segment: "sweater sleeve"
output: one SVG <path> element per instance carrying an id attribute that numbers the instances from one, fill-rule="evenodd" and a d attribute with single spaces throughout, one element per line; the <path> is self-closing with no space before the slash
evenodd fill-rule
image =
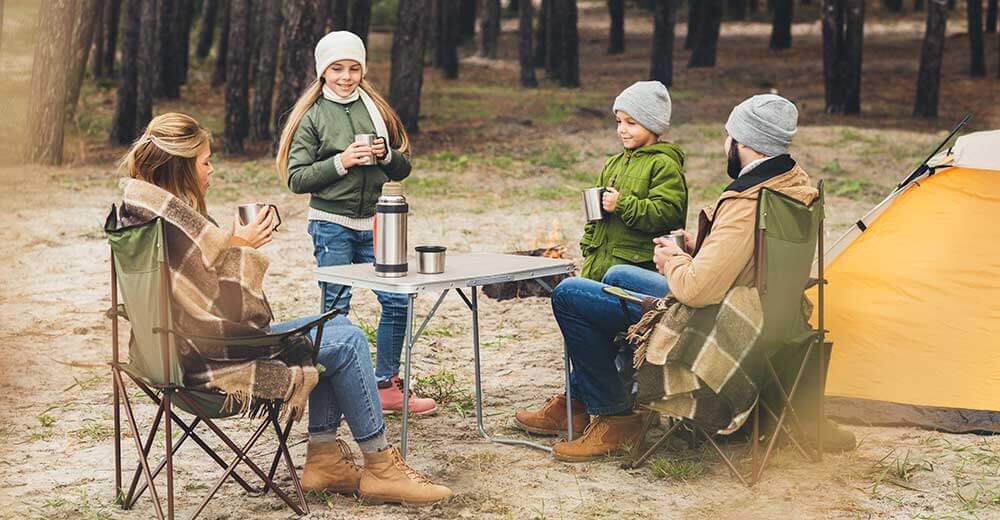
<path id="1" fill-rule="evenodd" d="M 650 188 L 647 198 L 640 198 L 628 193 L 621 194 L 615 212 L 628 227 L 648 233 L 656 233 L 664 230 L 684 228 L 688 194 L 686 183 L 678 165 L 673 161 L 658 161 L 654 163 L 655 170 L 650 176 Z"/>
<path id="2" fill-rule="evenodd" d="M 313 122 L 307 114 L 300 123 L 293 137 L 289 153 L 288 172 L 288 186 L 291 191 L 299 194 L 316 192 L 343 178 L 338 173 L 335 163 L 337 155 L 320 160 L 317 155 L 320 146 L 320 137 Z"/>
<path id="3" fill-rule="evenodd" d="M 408 153 L 403 153 L 397 150 L 388 149 L 389 159 L 388 163 L 378 163 L 383 170 L 388 178 L 394 181 L 401 181 L 410 175 L 412 167 Z"/>
<path id="4" fill-rule="evenodd" d="M 756 204 L 740 204 L 731 203 L 720 206 L 711 231 L 704 241 L 697 255 L 693 258 L 687 254 L 680 254 L 669 257 L 664 264 L 662 273 L 666 276 L 670 291 L 678 301 L 691 307 L 703 307 L 720 303 L 752 258 L 754 249 L 753 215 L 756 210 Z"/>

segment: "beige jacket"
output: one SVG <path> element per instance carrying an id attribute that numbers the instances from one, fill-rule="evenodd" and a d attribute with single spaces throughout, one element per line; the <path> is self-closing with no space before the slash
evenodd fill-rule
<path id="1" fill-rule="evenodd" d="M 819 192 L 812 187 L 809 176 L 796 164 L 791 170 L 740 192 L 734 191 L 723 192 L 715 205 L 704 208 L 700 214 L 697 245 L 694 255 L 679 254 L 669 257 L 664 264 L 662 273 L 666 276 L 670 292 L 679 302 L 691 307 L 703 307 L 721 303 L 728 291 L 735 286 L 755 286 L 754 237 L 758 194 L 763 187 L 775 190 L 809 205 Z"/>

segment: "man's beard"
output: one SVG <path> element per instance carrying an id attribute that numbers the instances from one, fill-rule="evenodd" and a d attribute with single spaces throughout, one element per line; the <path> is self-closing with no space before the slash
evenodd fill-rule
<path id="1" fill-rule="evenodd" d="M 734 180 L 738 178 L 742 168 L 742 166 L 738 151 L 737 143 L 734 139 L 731 144 L 727 158 L 727 175 Z"/>

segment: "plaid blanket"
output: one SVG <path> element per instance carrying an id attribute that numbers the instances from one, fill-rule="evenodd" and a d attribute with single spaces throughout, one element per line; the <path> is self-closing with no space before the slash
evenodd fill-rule
<path id="1" fill-rule="evenodd" d="M 639 381 L 639 401 L 650 408 L 666 415 L 690 419 L 706 428 L 723 433 L 731 433 L 743 425 L 757 400 L 759 376 L 763 358 L 757 345 L 763 327 L 763 313 L 760 299 L 756 288 L 739 286 L 731 289 L 720 304 L 701 308 L 691 308 L 678 302 L 670 296 L 656 301 L 637 323 L 629 328 L 627 339 L 637 347 L 634 359 Z"/>
<path id="2" fill-rule="evenodd" d="M 227 394 L 227 407 L 239 404 L 241 412 L 248 411 L 254 398 L 283 400 L 282 415 L 290 412 L 295 420 L 301 419 L 310 392 L 318 382 L 318 373 L 311 359 L 312 342 L 308 336 L 293 337 L 284 343 L 248 346 L 238 338 L 265 335 L 273 316 L 261 286 L 269 263 L 264 255 L 252 248 L 230 246 L 231 235 L 180 199 L 153 184 L 134 179 L 123 179 L 120 185 L 124 192 L 118 222 L 124 227 L 142 224 L 160 216 L 165 222 L 167 258 L 171 274 L 173 326 L 182 335 L 233 339 L 232 343 L 176 337 L 186 387 L 197 390 L 220 391 Z"/>

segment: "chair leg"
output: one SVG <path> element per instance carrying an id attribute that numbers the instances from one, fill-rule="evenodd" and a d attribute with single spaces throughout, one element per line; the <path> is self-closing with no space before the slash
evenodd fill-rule
<path id="1" fill-rule="evenodd" d="M 723 461 L 734 476 L 746 487 L 750 487 L 751 485 L 735 467 L 728 456 L 724 453 L 712 437 L 701 428 L 695 427 L 696 431 L 701 433 L 708 441 L 712 447 Z M 754 479 L 752 483 L 756 483 L 756 479 Z"/>
<path id="2" fill-rule="evenodd" d="M 134 416 L 129 398 L 127 394 L 124 390 L 124 384 L 119 375 L 115 373 L 115 383 L 119 385 L 119 389 L 124 403 L 129 426 L 136 448 L 146 481 L 150 491 L 158 520 L 164 520 L 162 508 L 157 495 L 148 463 L 144 454 L 137 425 Z"/>
<path id="3" fill-rule="evenodd" d="M 683 423 L 683 421 L 677 420 L 671 426 L 660 438 L 656 440 L 650 448 L 645 451 L 642 455 L 625 465 L 626 469 L 634 469 L 642 466 L 649 457 L 667 441 L 670 437 Z"/>
<path id="4" fill-rule="evenodd" d="M 792 399 L 796 394 L 801 379 L 809 360 L 812 355 L 814 342 L 811 341 L 801 362 L 790 390 L 786 393 L 784 386 L 781 382 L 779 377 L 770 360 L 766 359 L 766 365 L 774 382 L 778 389 L 784 405 L 782 412 L 789 411 L 792 418 L 792 427 L 805 440 L 804 428 L 792 403 Z M 817 461 L 815 454 L 811 459 Z"/>
<path id="5" fill-rule="evenodd" d="M 811 456 L 792 434 L 787 425 L 782 425 L 780 433 L 784 433 L 788 439 L 800 454 L 807 460 L 811 460 Z M 778 416 L 774 413 L 768 405 L 761 400 L 761 405 L 767 413 L 774 421 L 778 421 Z M 777 430 L 772 434 L 777 435 Z"/>
<path id="6" fill-rule="evenodd" d="M 115 381 L 115 375 L 119 370 L 118 365 L 112 365 L 113 407 L 114 437 L 114 460 L 115 482 L 115 503 L 124 504 L 124 499 L 122 485 L 121 443 L 121 432 L 120 399 L 119 388 Z"/>
<path id="7" fill-rule="evenodd" d="M 293 423 L 291 417 L 286 421 L 286 425 L 283 433 L 277 420 L 277 414 L 274 414 L 271 421 L 278 439 L 279 443 L 278 451 L 283 457 L 288 471 L 301 506 L 306 515 L 309 513 L 309 508 L 300 484 L 298 476 L 288 448 L 287 442 Z M 276 468 L 273 466 L 269 477 L 272 479 Z"/>
<path id="8" fill-rule="evenodd" d="M 160 401 L 158 409 L 148 433 L 146 440 L 143 446 L 142 457 L 148 465 L 148 457 L 163 415 L 163 403 Z M 136 493 L 136 488 L 139 482 L 143 466 L 141 460 L 133 474 L 128 492 L 125 497 L 125 509 L 131 509 L 135 504 L 139 497 Z M 151 473 L 152 478 L 155 479 L 159 470 Z M 141 489 L 145 491 L 145 486 Z"/>

